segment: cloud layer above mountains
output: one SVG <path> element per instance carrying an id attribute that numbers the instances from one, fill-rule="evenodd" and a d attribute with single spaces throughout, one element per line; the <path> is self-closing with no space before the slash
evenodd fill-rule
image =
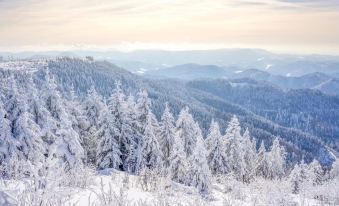
<path id="1" fill-rule="evenodd" d="M 11 48 L 30 45 L 37 46 L 64 45 L 94 45 L 100 47 L 130 43 L 137 45 L 162 45 L 173 46 L 206 45 L 225 47 L 258 47 L 281 50 L 287 49 L 322 53 L 339 53 L 339 23 L 335 20 L 339 18 L 339 2 L 335 0 L 217 0 L 210 1 L 182 0 L 117 0 L 113 1 L 107 0 L 98 1 L 82 0 L 69 1 L 65 0 L 0 0 L 0 48 Z"/>

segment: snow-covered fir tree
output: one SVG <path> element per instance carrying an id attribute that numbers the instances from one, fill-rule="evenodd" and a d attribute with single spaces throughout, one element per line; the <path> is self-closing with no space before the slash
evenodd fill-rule
<path id="1" fill-rule="evenodd" d="M 244 180 L 245 181 L 247 182 L 255 176 L 257 164 L 256 161 L 257 159 L 256 142 L 255 140 L 251 138 L 248 128 L 244 131 L 242 143 L 243 147 L 245 166 L 246 164 Z"/>
<path id="2" fill-rule="evenodd" d="M 291 184 L 291 191 L 296 194 L 299 192 L 303 179 L 301 175 L 302 175 L 302 171 L 301 167 L 297 164 L 296 164 L 291 172 L 289 176 L 289 180 Z"/>
<path id="3" fill-rule="evenodd" d="M 226 155 L 228 158 L 226 164 L 228 172 L 233 172 L 237 177 L 239 179 L 243 180 L 245 175 L 246 169 L 246 164 L 244 158 L 244 154 L 242 142 L 242 137 L 240 132 L 241 130 L 239 121 L 237 117 L 235 116 L 234 115 L 228 124 L 225 134 L 224 141 L 225 139 Z"/>
<path id="4" fill-rule="evenodd" d="M 146 168 L 150 169 L 153 168 L 157 168 L 160 166 L 162 159 L 162 153 L 160 148 L 158 136 L 159 132 L 159 125 L 155 116 L 151 110 L 151 102 L 148 97 L 148 93 L 144 90 L 142 90 L 138 93 L 138 97 L 136 107 L 137 120 L 138 132 L 140 136 L 137 143 L 136 153 L 137 159 L 136 169 L 136 173 L 140 172 L 142 169 Z"/>
<path id="5" fill-rule="evenodd" d="M 278 138 L 276 138 L 273 142 L 271 149 L 271 151 L 267 153 L 268 175 L 269 178 L 273 179 L 276 178 L 280 178 L 284 175 L 285 171 L 285 166 L 286 156 L 284 148 L 280 145 Z"/>
<path id="6" fill-rule="evenodd" d="M 144 133 L 142 134 L 141 149 L 141 155 L 142 161 L 141 159 L 140 169 L 145 169 L 145 168 L 149 169 L 153 169 L 160 168 L 162 165 L 162 153 L 160 149 L 160 146 L 156 137 L 155 132 L 155 128 L 153 127 L 152 120 L 154 118 L 152 113 L 149 113 L 146 120 L 146 124 L 144 129 Z"/>
<path id="7" fill-rule="evenodd" d="M 99 123 L 99 127 L 97 135 L 98 139 L 98 143 L 96 153 L 96 164 L 99 169 L 110 168 L 114 168 L 118 169 L 122 163 L 121 158 L 121 154 L 117 137 L 119 137 L 120 133 L 115 124 L 116 123 L 114 118 L 109 110 L 106 105 L 102 110 L 103 115 Z"/>
<path id="8" fill-rule="evenodd" d="M 43 142 L 41 136 L 41 131 L 38 125 L 33 121 L 33 114 L 29 113 L 29 109 L 27 104 L 27 100 L 25 95 L 19 93 L 17 85 L 14 77 L 11 77 L 11 86 L 9 90 L 10 96 L 6 103 L 7 111 L 10 118 L 11 124 L 11 131 L 13 136 L 16 140 L 18 144 L 17 146 L 19 159 L 26 160 L 30 163 L 36 166 L 43 160 L 45 150 Z"/>
<path id="9" fill-rule="evenodd" d="M 42 90 L 39 90 L 34 82 L 34 78 L 32 74 L 27 74 L 28 77 L 26 97 L 29 109 L 29 112 L 33 115 L 33 119 L 38 126 L 39 126 L 42 140 L 44 143 L 45 150 L 44 155 L 54 156 L 52 152 L 50 152 L 51 146 L 56 139 L 56 131 L 58 127 L 58 122 L 51 114 L 47 107 L 48 92 L 49 91 L 49 74 L 46 74 L 46 79 L 48 81 L 44 82 Z"/>
<path id="10" fill-rule="evenodd" d="M 84 136 L 83 143 L 86 154 L 87 162 L 93 164 L 97 163 L 96 162 L 96 151 L 98 135 L 99 124 L 100 118 L 105 114 L 101 113 L 103 112 L 104 104 L 101 95 L 99 95 L 96 91 L 94 86 L 92 86 L 87 93 L 87 96 L 84 102 L 84 114 L 86 118 L 89 125 L 88 126 L 86 131 L 86 135 Z"/>
<path id="11" fill-rule="evenodd" d="M 138 97 L 136 106 L 136 110 L 137 118 L 139 129 L 140 134 L 144 134 L 145 129 L 146 127 L 148 115 L 151 113 L 151 102 L 149 98 L 148 99 L 148 95 L 147 91 L 143 90 L 142 90 L 138 93 Z"/>
<path id="12" fill-rule="evenodd" d="M 217 136 L 221 136 L 219 124 L 218 122 L 214 121 L 214 119 L 212 119 L 211 122 L 208 132 L 208 133 L 205 140 L 205 145 L 208 152 L 211 148 L 211 146 L 215 140 L 215 139 Z"/>
<path id="13" fill-rule="evenodd" d="M 334 179 L 338 178 L 339 180 L 339 159 L 337 159 L 332 163 L 332 167 L 329 173 L 329 177 L 330 179 Z"/>
<path id="14" fill-rule="evenodd" d="M 176 136 L 175 132 L 174 119 L 172 113 L 171 114 L 169 107 L 167 102 L 165 105 L 165 109 L 161 118 L 159 142 L 161 147 L 161 151 L 163 152 L 163 160 L 165 168 L 169 167 L 170 163 L 171 163 L 169 159 L 173 149 L 173 145 L 175 144 Z"/>
<path id="15" fill-rule="evenodd" d="M 77 132 L 73 128 L 71 119 L 66 109 L 66 105 L 60 93 L 57 89 L 57 86 L 54 78 L 50 78 L 48 71 L 45 76 L 46 79 L 43 92 L 43 96 L 46 103 L 46 107 L 54 121 L 50 123 L 53 131 L 54 131 L 54 135 L 50 141 L 52 142 L 50 153 L 49 155 L 54 156 L 59 159 L 61 164 L 66 164 L 67 168 L 73 168 L 78 165 L 82 165 L 84 158 L 84 150 L 80 142 L 80 138 Z"/>
<path id="16" fill-rule="evenodd" d="M 321 185 L 324 180 L 324 169 L 323 171 L 322 167 L 319 162 L 315 159 L 308 165 L 309 174 L 309 178 L 311 181 L 313 185 Z"/>
<path id="17" fill-rule="evenodd" d="M 33 76 L 31 74 L 27 74 L 28 78 L 27 87 L 26 97 L 28 102 L 27 102 L 29 107 L 29 111 L 33 116 L 33 118 L 36 124 L 41 128 L 43 133 L 47 132 L 48 128 L 49 120 L 50 116 L 48 110 L 46 109 L 40 93 L 36 87 Z"/>
<path id="18" fill-rule="evenodd" d="M 73 130 L 76 131 L 79 136 L 82 146 L 85 147 L 85 143 L 87 135 L 87 131 L 89 126 L 89 123 L 85 114 L 85 112 L 83 104 L 81 104 L 79 99 L 76 95 L 73 84 L 72 86 L 71 84 L 70 94 L 68 100 L 66 103 L 67 110 L 71 120 Z M 87 159 L 87 155 L 86 153 L 86 157 Z"/>
<path id="19" fill-rule="evenodd" d="M 213 120 L 212 120 L 207 137 L 205 141 L 207 150 L 207 160 L 210 168 L 213 174 L 223 174 L 227 173 L 227 165 L 225 164 L 227 161 L 225 142 L 223 139 L 223 137 L 220 132 L 219 124 Z"/>
<path id="20" fill-rule="evenodd" d="M 11 123 L 9 119 L 8 120 L 8 115 L 1 100 L 0 101 L 0 165 L 8 165 L 11 159 L 11 158 L 15 158 L 16 155 L 17 157 L 17 149 L 18 143 L 14 137 L 12 136 L 11 127 Z M 4 171 L 2 171 L 6 173 L 8 172 Z"/>
<path id="21" fill-rule="evenodd" d="M 204 143 L 202 138 L 197 138 L 196 146 L 191 156 L 189 157 L 188 162 L 188 176 L 186 180 L 186 184 L 196 187 L 199 191 L 199 192 L 203 194 L 208 193 L 211 186 L 211 172 L 210 172 L 206 156 L 207 156 L 207 153 L 205 148 Z"/>
<path id="22" fill-rule="evenodd" d="M 169 171 L 170 177 L 175 181 L 181 183 L 185 183 L 187 176 L 188 168 L 188 161 L 186 157 L 186 155 L 184 151 L 183 144 L 182 140 L 176 136 L 175 139 L 174 143 L 173 148 L 170 152 L 169 160 L 170 164 Z"/>
<path id="23" fill-rule="evenodd" d="M 86 100 L 85 98 L 84 104 L 84 108 L 87 119 L 89 122 L 91 126 L 91 129 L 93 126 L 93 130 L 96 130 L 99 124 L 100 114 L 101 116 L 101 110 L 103 109 L 104 105 L 103 101 L 102 96 L 98 94 L 94 86 L 92 85 L 90 89 L 88 90 Z"/>
<path id="24" fill-rule="evenodd" d="M 194 120 L 192 116 L 189 112 L 189 108 L 185 106 L 180 112 L 178 118 L 176 122 L 176 134 L 182 141 L 184 145 L 184 150 L 186 154 L 187 158 L 188 157 L 192 155 L 196 145 L 197 140 L 201 133 L 200 129 L 197 124 Z"/>
<path id="25" fill-rule="evenodd" d="M 309 174 L 308 165 L 304 163 L 304 161 L 303 160 L 300 164 L 296 164 L 291 172 L 289 176 L 289 180 L 291 184 L 291 187 L 292 193 L 297 194 L 306 190 L 310 184 L 311 180 L 309 178 Z"/>
<path id="26" fill-rule="evenodd" d="M 114 156 L 118 154 L 119 154 L 119 165 L 115 165 L 119 168 L 123 167 L 122 166 L 122 159 L 126 152 L 125 150 L 126 146 L 125 144 L 127 140 L 125 140 L 126 136 L 123 136 L 121 132 L 122 132 L 123 119 L 124 113 L 125 96 L 121 88 L 121 84 L 120 81 L 116 81 L 115 84 L 116 86 L 108 100 L 108 110 L 110 121 L 110 127 L 112 128 L 110 132 L 111 137 L 109 137 L 115 139 L 113 140 L 109 140 L 109 141 L 118 143 L 117 144 L 117 149 L 115 149 L 115 151 L 112 150 L 113 153 L 115 153 Z"/>
<path id="27" fill-rule="evenodd" d="M 141 138 L 141 136 L 138 129 L 139 128 L 139 124 L 138 124 L 136 111 L 134 97 L 131 95 L 129 95 L 124 105 L 124 112 L 122 130 L 121 129 L 122 136 L 124 136 L 126 141 L 125 144 L 126 145 L 125 152 L 122 158 L 123 158 L 123 169 L 131 173 L 135 173 L 137 168 L 136 167 L 137 163 L 139 160 L 139 155 L 141 148 L 138 147 L 138 143 L 140 142 Z"/>
<path id="28" fill-rule="evenodd" d="M 264 145 L 264 142 L 262 141 L 258 150 L 256 157 L 256 162 L 255 160 L 256 166 L 255 170 L 256 176 L 267 177 L 268 173 L 267 156 L 266 149 Z"/>

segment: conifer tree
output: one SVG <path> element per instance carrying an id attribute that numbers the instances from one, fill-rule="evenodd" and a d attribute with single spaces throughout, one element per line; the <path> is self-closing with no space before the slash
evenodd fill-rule
<path id="1" fill-rule="evenodd" d="M 191 156 L 193 153 L 197 140 L 198 137 L 201 136 L 201 132 L 197 124 L 194 120 L 192 116 L 189 112 L 189 109 L 190 108 L 186 107 L 181 110 L 179 114 L 178 119 L 176 122 L 176 134 L 182 141 L 184 145 L 184 150 L 186 154 L 187 157 Z"/>
<path id="2" fill-rule="evenodd" d="M 300 164 L 296 164 L 291 172 L 289 176 L 289 180 L 291 184 L 292 193 L 297 194 L 301 192 L 304 192 L 305 190 L 309 185 L 308 183 L 310 182 L 308 170 L 307 165 L 306 165 L 303 160 Z"/>
<path id="3" fill-rule="evenodd" d="M 256 141 L 253 139 L 251 139 L 250 134 L 248 128 L 247 128 L 243 135 L 243 140 L 242 142 L 243 146 L 243 150 L 245 165 L 246 165 L 245 172 L 245 176 L 244 180 L 247 182 L 251 180 L 255 174 L 256 164 L 256 154 L 257 156 L 256 149 Z"/>
<path id="4" fill-rule="evenodd" d="M 181 183 L 185 183 L 187 177 L 188 167 L 188 162 L 186 158 L 186 154 L 185 154 L 182 141 L 180 138 L 176 137 L 175 140 L 173 147 L 173 150 L 170 151 L 170 155 L 169 159 L 170 165 L 170 169 L 169 167 L 170 172 L 169 172 L 172 179 L 177 182 Z"/>
<path id="5" fill-rule="evenodd" d="M 66 102 L 67 111 L 69 115 L 73 130 L 77 132 L 81 143 L 84 148 L 85 146 L 85 139 L 87 136 L 87 132 L 89 125 L 89 123 L 85 114 L 85 112 L 84 105 L 80 103 L 80 101 L 76 95 L 76 93 L 73 84 L 72 84 L 70 92 L 70 95 Z"/>
<path id="6" fill-rule="evenodd" d="M 174 119 L 172 113 L 171 114 L 168 104 L 166 102 L 165 109 L 161 118 L 160 133 L 159 141 L 161 148 L 162 153 L 163 151 L 163 156 L 164 160 L 163 160 L 165 168 L 169 167 L 170 163 L 169 159 L 171 153 L 173 149 L 174 142 L 176 138 L 175 136 L 175 132 Z"/>
<path id="7" fill-rule="evenodd" d="M 284 175 L 285 171 L 285 152 L 284 148 L 280 145 L 278 138 L 276 138 L 273 142 L 271 150 L 267 155 L 268 169 L 268 178 L 274 179 L 275 178 L 280 178 Z"/>
<path id="8" fill-rule="evenodd" d="M 43 95 L 45 102 L 46 107 L 50 114 L 53 119 L 50 126 L 53 131 L 53 135 L 50 140 L 51 144 L 49 154 L 54 156 L 58 158 L 61 164 L 66 164 L 66 170 L 82 165 L 84 160 L 84 151 L 82 147 L 80 142 L 80 138 L 77 132 L 73 128 L 71 119 L 66 109 L 66 105 L 60 93 L 57 89 L 57 86 L 54 78 L 50 78 L 48 71 L 45 76 L 46 79 L 43 92 Z"/>
<path id="9" fill-rule="evenodd" d="M 319 162 L 315 159 L 308 165 L 309 174 L 309 178 L 312 184 L 312 186 L 320 185 L 323 181 L 324 172 Z"/>
<path id="10" fill-rule="evenodd" d="M 152 113 L 149 113 L 146 122 L 144 133 L 142 137 L 142 146 L 141 155 L 142 153 L 141 169 L 147 168 L 150 169 L 156 169 L 161 167 L 162 165 L 162 153 L 160 149 L 160 146 L 154 132 L 155 130 L 152 124 L 152 119 L 154 118 Z"/>
<path id="11" fill-rule="evenodd" d="M 226 142 L 226 154 L 228 158 L 227 163 L 227 169 L 234 173 L 237 177 L 238 179 L 243 180 L 244 178 L 246 166 L 245 163 L 243 150 L 242 139 L 240 132 L 241 129 L 240 126 L 238 118 L 234 115 L 233 117 L 230 121 L 226 130 L 225 136 L 224 138 Z"/>
<path id="12" fill-rule="evenodd" d="M 111 113 L 106 106 L 102 109 L 103 115 L 101 119 L 99 125 L 98 134 L 98 143 L 97 147 L 96 158 L 97 166 L 99 169 L 112 168 L 118 169 L 122 163 L 121 158 L 121 154 L 119 144 L 117 137 L 119 137 L 120 133 L 117 128 L 115 124 L 116 122 L 114 118 Z"/>
<path id="13" fill-rule="evenodd" d="M 159 130 L 157 121 L 154 115 L 151 110 L 151 102 L 146 91 L 144 90 L 139 92 L 136 107 L 137 118 L 138 132 L 140 135 L 140 139 L 138 139 L 136 153 L 137 160 L 136 169 L 136 173 L 138 173 L 143 169 L 147 168 L 149 169 L 158 168 L 162 163 L 162 154 L 158 140 L 157 135 Z"/>
<path id="14" fill-rule="evenodd" d="M 122 126 L 122 136 L 125 136 L 125 140 L 126 140 L 125 144 L 126 146 L 125 150 L 125 154 L 122 159 L 123 163 L 123 167 L 125 171 L 127 171 L 131 173 L 135 173 L 137 168 L 136 168 L 139 156 L 138 155 L 141 149 L 142 148 L 138 148 L 138 144 L 141 140 L 141 136 L 138 129 L 139 129 L 139 124 L 138 124 L 136 111 L 134 97 L 131 95 L 129 95 L 125 104 L 124 111 L 124 123 Z"/>
<path id="15" fill-rule="evenodd" d="M 145 129 L 147 120 L 149 113 L 151 113 L 151 102 L 149 98 L 148 99 L 148 94 L 145 90 L 141 90 L 138 94 L 138 97 L 136 107 L 137 119 L 138 123 L 139 131 L 141 135 L 144 134 Z"/>
<path id="16" fill-rule="evenodd" d="M 206 140 L 207 150 L 207 160 L 210 168 L 213 174 L 223 174 L 227 173 L 227 167 L 226 163 L 227 159 L 225 148 L 225 143 L 222 136 L 220 132 L 219 124 L 213 120 L 212 120 Z"/>
<path id="17" fill-rule="evenodd" d="M 84 103 L 84 108 L 85 116 L 89 125 L 87 127 L 86 134 L 84 137 L 83 142 L 84 148 L 86 153 L 87 163 L 95 164 L 96 162 L 96 150 L 98 137 L 99 123 L 101 118 L 104 114 L 103 113 L 104 104 L 102 98 L 96 91 L 94 87 L 95 86 L 92 86 L 87 93 L 87 96 Z"/>
<path id="18" fill-rule="evenodd" d="M 14 159 L 17 155 L 17 146 L 19 146 L 18 142 L 16 140 L 12 135 L 11 130 L 10 120 L 8 119 L 8 115 L 1 100 L 0 101 L 0 165 L 7 165 L 14 156 Z"/>
<path id="19" fill-rule="evenodd" d="M 264 142 L 262 141 L 259 148 L 258 152 L 256 156 L 256 175 L 259 176 L 263 177 L 267 177 L 268 173 L 267 156 L 266 150 L 264 144 Z"/>
<path id="20" fill-rule="evenodd" d="M 331 169 L 329 173 L 330 180 L 331 179 L 339 178 L 339 161 L 337 158 L 332 164 Z"/>
<path id="21" fill-rule="evenodd" d="M 200 193 L 204 194 L 208 193 L 210 188 L 211 182 L 211 175 L 208 164 L 206 158 L 207 154 L 202 138 L 198 138 L 197 141 L 196 146 L 194 149 L 193 154 L 189 157 L 188 162 L 189 162 L 188 173 L 188 180 L 187 184 L 196 187 L 199 191 Z"/>

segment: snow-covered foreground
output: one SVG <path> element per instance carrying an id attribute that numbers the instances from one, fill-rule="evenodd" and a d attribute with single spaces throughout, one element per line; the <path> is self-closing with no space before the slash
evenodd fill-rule
<path id="1" fill-rule="evenodd" d="M 73 176 L 67 176 L 68 180 L 64 180 L 62 186 L 59 179 L 46 181 L 46 189 L 41 190 L 36 190 L 37 184 L 41 184 L 41 181 L 24 179 L 15 181 L 11 180 L 2 180 L 0 184 L 0 205 L 63 205 L 82 206 L 86 205 L 93 206 L 109 205 L 130 206 L 151 206 L 174 205 L 186 206 L 213 205 L 217 206 L 240 205 L 248 206 L 253 205 L 334 205 L 336 204 L 327 204 L 323 201 L 307 198 L 305 194 L 295 195 L 287 193 L 289 185 L 282 181 L 270 181 L 262 179 L 256 181 L 248 185 L 241 183 L 230 178 L 224 177 L 214 184 L 210 193 L 205 195 L 200 195 L 195 188 L 182 185 L 171 181 L 165 178 L 159 178 L 151 173 L 139 176 L 130 175 L 124 172 L 113 170 L 106 170 L 98 172 L 95 174 L 87 170 Z M 56 178 L 56 174 L 50 176 Z M 329 187 L 327 192 L 331 192 Z"/>

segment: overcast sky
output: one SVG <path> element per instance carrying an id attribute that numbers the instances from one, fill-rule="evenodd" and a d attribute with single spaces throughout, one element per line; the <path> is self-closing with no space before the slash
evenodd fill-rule
<path id="1" fill-rule="evenodd" d="M 181 0 L 103 0 L 99 1 L 87 0 L 0 0 L 0 50 L 7 50 L 72 49 L 107 49 L 111 48 L 126 49 L 142 49 L 146 48 L 173 49 L 202 49 L 227 47 L 228 48 L 240 47 L 259 48 L 292 53 L 310 53 L 339 54 L 339 0 Z"/>

